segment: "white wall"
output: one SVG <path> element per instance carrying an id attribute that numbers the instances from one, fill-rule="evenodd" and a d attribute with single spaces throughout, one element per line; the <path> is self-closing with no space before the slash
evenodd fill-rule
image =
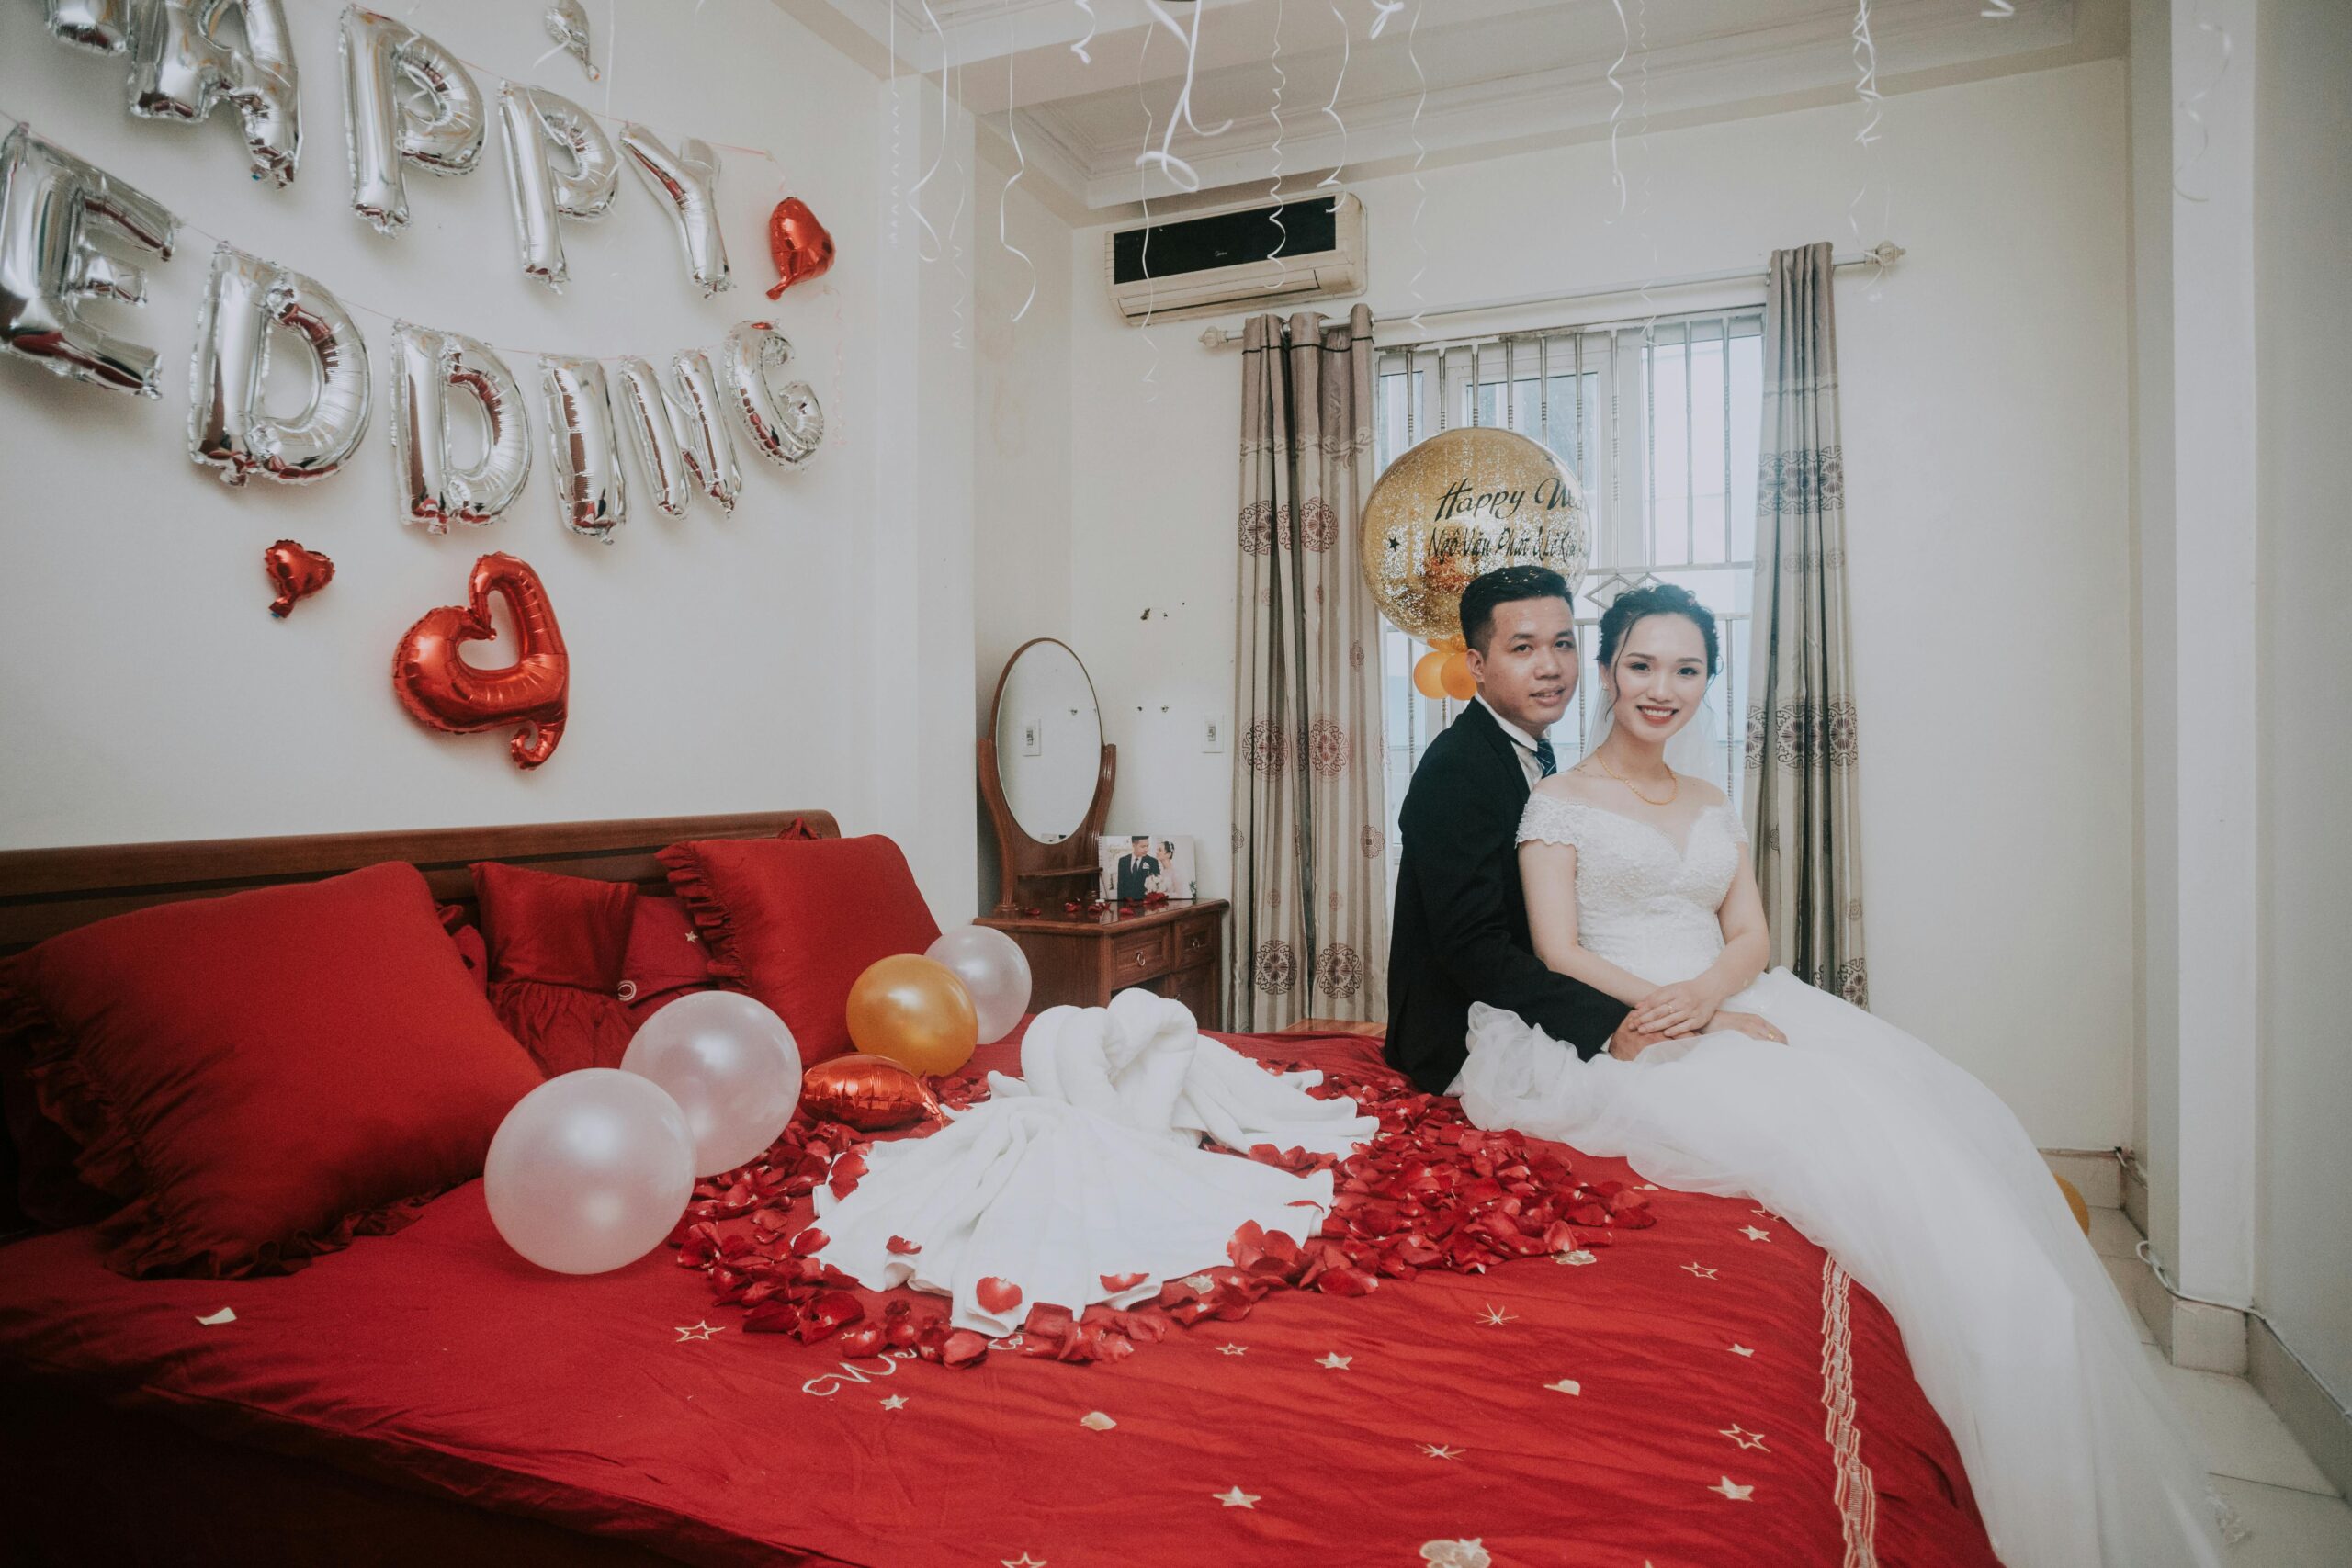
<path id="1" fill-rule="evenodd" d="M 566 225 L 572 284 L 556 297 L 518 273 L 498 130 L 470 177 L 410 176 L 410 229 L 381 238 L 350 212 L 334 6 L 288 6 L 301 76 L 305 144 L 299 179 L 282 193 L 251 182 L 232 113 L 195 129 L 131 120 L 122 109 L 123 63 L 53 43 L 37 6 L 0 6 L 0 106 L 175 209 L 187 225 L 176 257 L 150 267 L 151 302 L 101 312 L 162 353 L 164 398 L 148 402 L 0 363 L 0 469 L 10 476 L 9 555 L 0 580 L 0 845 L 23 846 L 814 807 L 833 808 L 850 831 L 882 828 L 908 836 L 933 901 L 958 910 L 970 901 L 969 773 L 960 796 L 877 790 L 907 766 L 875 739 L 920 726 L 905 687 L 857 650 L 910 585 L 875 581 L 875 536 L 899 536 L 904 558 L 967 597 L 969 506 L 913 495 L 906 452 L 892 448 L 880 387 L 923 382 L 953 290 L 885 265 L 883 102 L 872 76 L 761 0 L 661 0 L 623 9 L 620 38 L 596 37 L 602 83 L 548 49 L 536 8 L 426 0 L 401 15 L 471 62 L 487 94 L 503 72 L 648 125 L 672 143 L 687 135 L 776 151 L 785 166 L 723 151 L 720 192 L 736 288 L 708 302 L 684 279 L 672 223 L 631 173 L 604 222 Z M 212 242 L 197 228 L 317 278 L 350 305 L 474 334 L 503 347 L 533 405 L 535 475 L 512 512 L 492 525 L 436 537 L 400 525 L 389 454 L 388 315 L 358 313 L 375 373 L 375 416 L 363 450 L 341 475 L 307 488 L 224 487 L 186 457 L 187 365 Z M 633 515 L 612 547 L 569 535 L 557 523 L 532 350 L 665 358 L 758 317 L 788 333 L 830 416 L 827 446 L 803 472 L 777 470 L 743 446 L 743 499 L 730 519 L 702 504 L 674 522 L 653 513 L 635 482 Z M 473 558 L 493 548 L 523 556 L 545 579 L 573 659 L 571 726 L 552 761 L 530 775 L 512 768 L 499 739 L 428 734 L 400 712 L 386 678 L 394 640 L 426 608 L 459 600 Z M 766 212 L 786 191 L 807 199 L 839 242 L 833 271 L 767 302 Z M 281 625 L 267 615 L 260 550 L 288 536 L 334 558 L 337 580 Z M 929 667 L 947 679 L 959 728 L 971 650 L 967 621 Z M 968 417 L 968 367 L 938 394 Z M 915 322 L 887 343 L 884 323 Z"/>
<path id="2" fill-rule="evenodd" d="M 1866 179 L 1864 244 L 1890 236 L 1913 251 L 1877 292 L 1851 274 L 1838 285 L 1871 959 L 1876 1010 L 1932 1040 L 2001 1092 L 2041 1145 L 2103 1146 L 2127 1135 L 2133 991 L 2131 563 L 2127 502 L 2127 212 L 2124 66 L 2109 62 L 1889 98 L 1878 144 L 1862 153 L 1850 105 L 1662 133 L 1622 149 L 1635 186 L 1633 211 L 1615 224 L 1606 145 L 1591 144 L 1428 172 L 1426 307 L 1762 264 L 1770 249 L 1828 237 L 1849 249 L 1849 206 Z M 1072 321 L 1073 641 L 1101 684 L 1123 767 L 1114 816 L 1199 836 L 1208 886 L 1226 891 L 1230 757 L 1200 752 L 1198 716 L 1230 706 L 1239 365 L 1196 344 L 1198 322 L 1131 330 L 1081 281 Z M 1408 222 L 1417 193 L 1405 177 L 1365 182 L 1375 304 L 1396 312 L 1419 259 Z M 1101 230 L 1073 236 L 1073 276 L 1097 273 Z"/>
<path id="3" fill-rule="evenodd" d="M 2346 1050 L 2342 936 L 2352 925 L 2352 827 L 2346 820 L 2344 779 L 2352 775 L 2352 628 L 2342 602 L 2352 577 L 2352 537 L 2342 485 L 2343 429 L 2352 407 L 2352 317 L 2343 306 L 2339 260 L 2352 246 L 2352 118 L 2343 87 L 2352 77 L 2352 9 L 2265 0 L 2256 23 L 2256 223 L 2258 478 L 2262 824 L 2260 1228 L 2256 1295 L 2285 1337 L 2340 1393 L 2352 1389 L 2352 1243 L 2343 1221 L 2352 1186 L 2352 1051 Z"/>
<path id="4" fill-rule="evenodd" d="M 976 201 L 974 519 L 978 548 L 971 579 L 976 651 L 970 735 L 984 734 L 996 685 L 1008 660 L 1024 643 L 1035 637 L 1071 636 L 1071 407 L 1074 397 L 1070 347 L 1072 260 L 1069 226 L 1036 199 L 1026 181 L 1004 189 L 1018 169 L 982 157 Z M 994 908 L 998 882 L 997 851 L 992 833 L 984 824 L 978 834 L 978 897 L 981 909 Z M 1008 243 L 1029 256 L 1034 271 L 1005 247 Z"/>

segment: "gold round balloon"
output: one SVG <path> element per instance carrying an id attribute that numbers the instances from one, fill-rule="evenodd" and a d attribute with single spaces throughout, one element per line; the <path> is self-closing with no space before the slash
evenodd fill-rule
<path id="1" fill-rule="evenodd" d="M 846 1023 L 853 1043 L 862 1054 L 890 1059 L 917 1075 L 936 1076 L 956 1072 L 968 1062 L 978 1043 L 978 1012 L 961 976 L 944 964 L 918 954 L 899 954 L 877 960 L 854 981 L 846 1003 Z"/>
<path id="2" fill-rule="evenodd" d="M 1362 527 L 1363 570 L 1376 604 L 1388 621 L 1416 637 L 1430 640 L 1460 635 L 1459 599 L 1464 587 L 1485 571 L 1510 565 L 1550 566 L 1577 588 L 1589 558 L 1589 520 L 1580 486 L 1565 463 L 1530 437 L 1496 428 L 1466 427 L 1445 431 L 1418 444 L 1391 462 L 1372 491 Z"/>

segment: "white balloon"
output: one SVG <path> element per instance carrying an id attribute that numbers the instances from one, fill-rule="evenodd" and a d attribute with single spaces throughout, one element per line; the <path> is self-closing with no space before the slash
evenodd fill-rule
<path id="1" fill-rule="evenodd" d="M 222 102 L 232 105 L 240 116 L 254 176 L 282 187 L 293 181 L 300 154 L 300 80 L 280 0 L 145 0 L 135 9 L 130 28 L 130 112 L 141 118 L 202 121 Z M 243 33 L 242 44 L 221 36 L 221 22 L 233 11 Z"/>
<path id="2" fill-rule="evenodd" d="M 815 453 L 824 434 L 823 412 L 812 387 L 797 379 L 777 387 L 772 377 L 792 359 L 792 345 L 769 322 L 741 322 L 729 330 L 724 353 L 725 370 L 738 412 L 758 450 L 780 465 L 797 468 Z"/>
<path id="3" fill-rule="evenodd" d="M 370 380 L 364 342 L 356 324 L 332 294 L 310 278 L 244 254 L 223 243 L 217 246 L 209 288 L 199 312 L 192 367 L 188 447 L 193 460 L 218 467 L 223 482 L 239 486 L 253 472 L 281 482 L 301 482 L 332 476 L 359 446 L 369 415 Z M 271 361 L 273 328 L 286 328 L 304 347 L 301 361 L 311 390 L 301 412 L 282 418 L 265 415 L 259 406 Z"/>
<path id="4" fill-rule="evenodd" d="M 607 213 L 617 191 L 618 160 L 612 142 L 588 112 L 552 91 L 503 82 L 501 87 L 501 114 L 511 200 L 524 273 L 560 291 L 569 276 L 560 231 L 560 219 L 594 220 Z M 570 161 L 569 169 L 556 167 L 557 152 Z"/>
<path id="5" fill-rule="evenodd" d="M 695 1185 L 694 1145 L 684 1114 L 664 1091 L 642 1077 L 611 1068 L 588 1068 L 561 1075 L 540 1085 L 514 1105 L 494 1135 L 486 1157 L 483 1180 L 489 1213 L 498 1233 L 525 1258 L 554 1272 L 598 1274 L 635 1261 L 660 1245 L 681 1219 Z"/>
<path id="6" fill-rule="evenodd" d="M 408 221 L 402 164 L 411 162 L 439 175 L 466 175 L 478 166 L 487 128 L 482 95 L 461 62 L 435 40 L 393 19 L 352 6 L 343 12 L 340 39 L 345 104 L 346 142 L 356 210 L 381 232 L 392 233 Z"/>
<path id="7" fill-rule="evenodd" d="M 707 298 L 730 287 L 729 272 L 715 196 L 718 169 L 718 154 L 706 143 L 694 138 L 684 141 L 674 153 L 641 124 L 624 123 L 620 142 L 650 189 L 669 207 L 677 224 L 689 274 Z"/>
<path id="8" fill-rule="evenodd" d="M 983 1044 L 1001 1040 L 1018 1024 L 1029 1007 L 1033 982 L 1029 964 L 1020 946 L 1002 931 L 986 926 L 973 925 L 943 932 L 926 951 L 925 956 L 948 967 L 961 978 L 971 996 L 978 1020 L 978 1040 Z"/>
<path id="9" fill-rule="evenodd" d="M 664 1090 L 679 1106 L 694 1136 L 694 1170 L 706 1176 L 733 1169 L 763 1153 L 785 1129 L 798 1104 L 802 1069 L 797 1047 L 787 1026 L 770 1008 L 741 993 L 713 991 L 690 994 L 662 1008 L 640 1026 L 623 1056 L 622 1071 L 640 1075 Z"/>
<path id="10" fill-rule="evenodd" d="M 430 532 L 445 533 L 450 521 L 486 525 L 506 511 L 527 480 L 531 462 L 529 422 L 520 388 L 502 358 L 489 345 L 464 334 L 435 331 L 400 321 L 392 331 L 392 435 L 403 523 L 423 523 Z M 489 434 L 481 457 L 471 468 L 459 469 L 451 462 L 448 393 L 452 388 L 470 395 L 480 405 Z"/>

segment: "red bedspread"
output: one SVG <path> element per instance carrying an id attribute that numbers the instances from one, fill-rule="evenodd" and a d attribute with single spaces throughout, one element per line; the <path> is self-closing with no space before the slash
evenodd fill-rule
<path id="1" fill-rule="evenodd" d="M 966 1371 L 746 1334 L 667 1249 L 611 1276 L 560 1279 L 524 1264 L 494 1235 L 477 1182 L 447 1195 L 400 1235 L 364 1240 L 292 1277 L 240 1281 L 129 1281 L 103 1269 L 87 1229 L 0 1248 L 0 1378 L 62 1382 L 227 1439 L 706 1562 L 820 1562 L 889 1568 L 1182 1564 L 1453 1565 L 1993 1564 L 1949 1438 L 1909 1375 L 1897 1334 L 1882 1308 L 1786 1224 L 1739 1201 L 1657 1192 L 1658 1224 L 1573 1267 L 1540 1258 L 1470 1277 L 1430 1272 L 1353 1299 L 1277 1291 L 1242 1322 L 1185 1328 L 1117 1364 L 1075 1366 L 999 1352 Z M 1377 1058 L 1362 1040 L 1237 1040 L 1260 1055 L 1361 1066 Z M 1570 1153 L 1580 1176 L 1630 1178 L 1620 1166 Z"/>

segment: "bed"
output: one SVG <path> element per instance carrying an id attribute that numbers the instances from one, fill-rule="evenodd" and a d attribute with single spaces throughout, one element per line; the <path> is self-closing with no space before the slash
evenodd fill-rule
<path id="1" fill-rule="evenodd" d="M 12 1561 L 797 1563 L 884 1568 L 1187 1563 L 1508 1565 L 1992 1564 L 1951 1440 L 1909 1374 L 1898 1333 L 1877 1303 L 1782 1222 L 1739 1201 L 1664 1191 L 1647 1195 L 1658 1224 L 1597 1250 L 1393 1281 L 1360 1298 L 1277 1291 L 1240 1320 L 1182 1327 L 1115 1364 L 1075 1365 L 1000 1351 L 967 1370 L 755 1334 L 667 1248 L 608 1276 L 559 1279 L 516 1258 L 491 1228 L 478 1180 L 447 1193 L 397 1235 L 365 1238 L 293 1275 L 237 1280 L 127 1280 L 105 1269 L 88 1228 L 19 1236 L 0 1247 L 0 1483 Z M 0 854 L 0 952 L 138 906 L 407 860 L 451 903 L 469 897 L 469 863 L 488 858 L 667 890 L 653 852 L 678 840 L 838 831 L 821 811 Z M 1224 1038 L 1254 1056 L 1357 1074 L 1384 1072 L 1374 1042 L 1335 1035 Z M 1638 1180 L 1613 1163 L 1564 1151 L 1583 1179 Z M 1008 1042 L 985 1048 L 976 1066 L 1012 1069 Z"/>

